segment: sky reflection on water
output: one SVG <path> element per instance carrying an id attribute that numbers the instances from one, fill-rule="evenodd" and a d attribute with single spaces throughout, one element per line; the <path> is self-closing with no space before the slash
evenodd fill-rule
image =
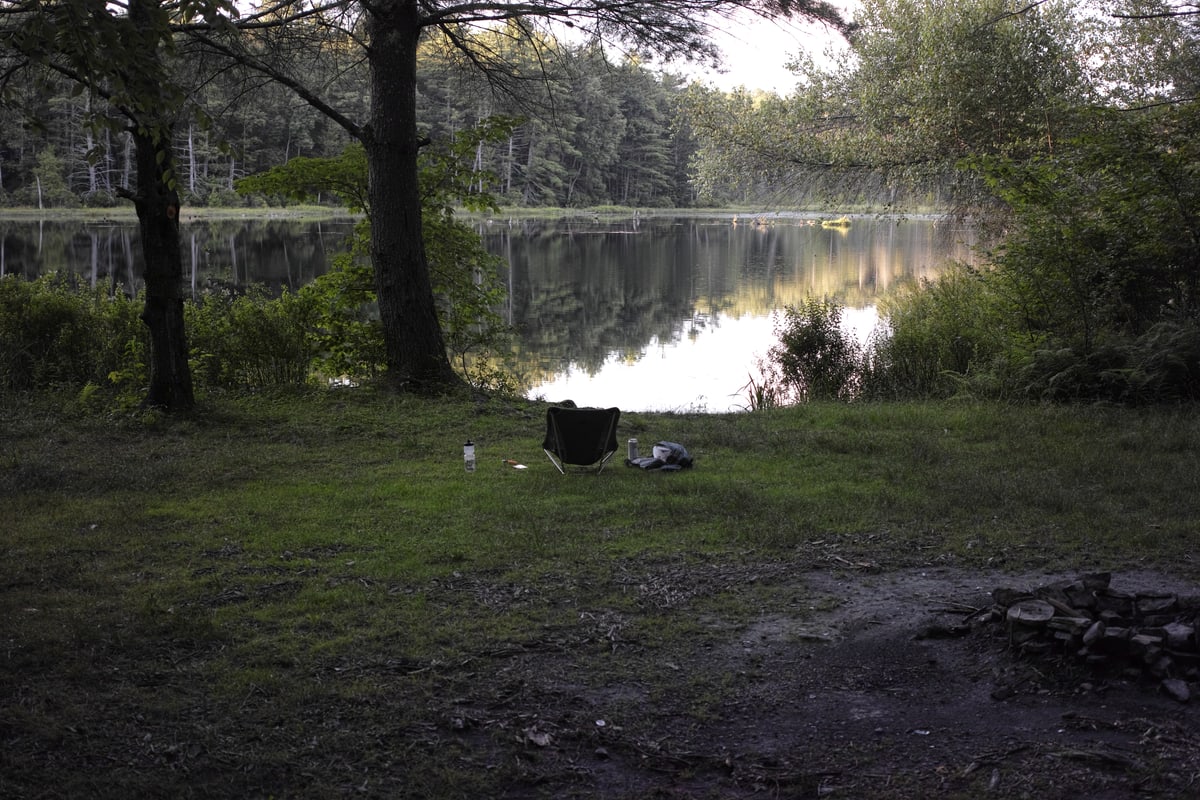
<path id="1" fill-rule="evenodd" d="M 641 359 L 629 362 L 615 354 L 593 375 L 577 368 L 560 373 L 556 378 L 533 387 L 527 396 L 554 402 L 569 399 L 581 406 L 617 407 L 627 411 L 690 412 L 722 413 L 748 410 L 747 386 L 752 377 L 761 383 L 761 375 L 756 365 L 775 342 L 775 316 L 745 315 L 739 318 L 718 317 L 716 322 L 698 330 L 695 336 L 684 335 L 673 341 L 652 340 Z M 879 321 L 874 305 L 863 308 L 846 308 L 843 313 L 843 328 L 861 340 L 867 337 Z"/>

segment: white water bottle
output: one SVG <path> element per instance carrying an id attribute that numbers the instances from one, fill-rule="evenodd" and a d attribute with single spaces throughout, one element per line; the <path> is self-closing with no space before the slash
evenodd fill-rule
<path id="1" fill-rule="evenodd" d="M 465 444 L 463 450 L 465 468 L 467 472 L 474 472 L 476 467 L 475 444 L 469 440 Z"/>

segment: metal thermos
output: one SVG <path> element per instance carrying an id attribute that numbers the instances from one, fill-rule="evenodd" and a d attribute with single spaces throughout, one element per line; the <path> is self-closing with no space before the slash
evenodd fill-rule
<path id="1" fill-rule="evenodd" d="M 476 467 L 475 444 L 469 440 L 465 444 L 463 450 L 465 469 L 468 472 L 474 472 Z"/>
<path id="2" fill-rule="evenodd" d="M 638 441 L 635 437 L 628 440 L 628 453 L 627 458 L 630 460 L 636 460 L 639 456 L 639 452 Z"/>

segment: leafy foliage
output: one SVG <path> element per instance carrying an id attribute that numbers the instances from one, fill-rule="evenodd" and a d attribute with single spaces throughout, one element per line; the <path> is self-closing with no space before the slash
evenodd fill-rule
<path id="1" fill-rule="evenodd" d="M 425 147 L 421 160 L 424 235 L 441 323 L 448 350 L 461 374 L 477 385 L 500 389 L 509 386 L 502 373 L 488 365 L 489 355 L 505 345 L 506 333 L 497 309 L 505 296 L 499 277 L 500 258 L 487 252 L 475 232 L 455 219 L 456 204 L 475 210 L 495 209 L 495 202 L 486 190 L 495 176 L 472 166 L 477 148 L 507 137 L 517 121 L 498 116 L 445 141 Z M 333 269 L 300 292 L 316 311 L 314 334 L 319 342 L 321 369 L 328 378 L 357 382 L 377 377 L 383 370 L 382 330 L 374 310 L 374 276 L 366 258 L 370 233 L 370 209 L 366 200 L 367 164 L 363 148 L 355 143 L 334 159 L 299 158 L 265 173 L 238 181 L 239 192 L 284 195 L 303 201 L 323 192 L 334 193 L 354 211 L 366 211 L 369 217 L 356 227 L 350 252 L 336 258 Z"/>
<path id="2" fill-rule="evenodd" d="M 305 385 L 311 378 L 316 344 L 310 334 L 314 325 L 315 307 L 305 295 L 284 291 L 279 298 L 268 298 L 258 289 L 237 296 L 228 292 L 210 292 L 185 307 L 190 339 L 190 354 L 195 378 L 207 386 L 240 389 Z"/>
<path id="3" fill-rule="evenodd" d="M 834 300 L 811 298 L 800 305 L 785 308 L 782 320 L 777 321 L 776 332 L 779 342 L 769 350 L 768 357 L 778 368 L 779 379 L 793 397 L 800 401 L 827 400 L 849 400 L 856 396 L 860 387 L 859 368 L 861 361 L 861 348 L 850 333 L 841 327 L 842 306 Z M 773 402 L 772 391 L 759 391 Z"/>
<path id="4" fill-rule="evenodd" d="M 480 74 L 442 34 L 423 37 L 419 56 L 418 97 L 421 133 L 436 141 L 500 115 L 519 120 L 507 138 L 481 146 L 477 165 L 498 175 L 497 195 L 507 203 L 544 203 L 557 206 L 599 204 L 678 207 L 692 204 L 689 176 L 690 139 L 678 116 L 682 79 L 658 71 L 631 57 L 617 63 L 592 45 L 571 46 L 543 35 L 540 53 L 515 30 L 477 31 L 468 41 L 516 63 L 521 76 L 502 89 Z M 251 89 L 235 69 L 203 74 L 207 66 L 190 48 L 179 46 L 168 53 L 164 67 L 187 91 L 186 97 L 171 95 L 187 110 L 172 140 L 177 185 L 186 206 L 238 206 L 252 202 L 287 203 L 299 195 L 270 190 L 252 197 L 235 193 L 233 183 L 299 159 L 335 158 L 353 138 L 313 108 L 300 104 L 284 86 L 256 83 Z M 4 83 L 4 97 L 26 113 L 0 120 L 0 145 L 7 149 L 1 203 L 36 205 L 36 157 L 45 144 L 52 144 L 61 162 L 61 179 L 74 200 L 92 206 L 111 206 L 129 186 L 132 164 L 126 128 L 99 95 L 51 73 L 12 73 Z M 362 63 L 345 63 L 329 53 L 344 51 L 352 41 L 347 38 L 325 52 L 305 51 L 305 73 L 354 118 L 365 116 L 369 98 L 368 73 Z M 246 34 L 252 47 L 265 48 L 276 42 L 266 30 Z M 361 199 L 343 196 L 334 201 L 361 208 Z M 312 193 L 324 203 L 333 200 L 326 190 Z"/>
<path id="5" fill-rule="evenodd" d="M 1103 334 L 1140 335 L 1168 314 L 1191 318 L 1200 313 L 1200 188 L 1195 179 L 1200 163 L 1200 107 L 1193 103 L 1174 108 L 1165 107 L 1141 112 L 1086 111 L 1086 133 L 1065 144 L 1058 153 L 1024 161 L 985 159 L 976 162 L 991 186 L 1013 209 L 1015 226 L 995 260 L 1005 290 L 1031 330 L 1087 352 Z"/>
<path id="6" fill-rule="evenodd" d="M 79 198 L 71 192 L 67 184 L 63 161 L 51 146 L 38 153 L 34 173 L 34 190 L 30 195 L 31 204 L 41 208 L 72 208 L 80 206 Z"/>
<path id="7" fill-rule="evenodd" d="M 936 280 L 896 291 L 880 304 L 880 315 L 885 323 L 868 344 L 863 367 L 864 394 L 877 398 L 948 397 L 964 390 L 989 396 L 1002 392 L 995 386 L 996 376 L 1008 373 L 1007 360 L 1015 358 L 1020 342 L 1006 334 L 1008 326 L 987 274 L 961 265 L 948 268 Z"/>
<path id="8" fill-rule="evenodd" d="M 986 153 L 1029 153 L 1052 147 L 1059 136 L 1063 111 L 1086 96 L 1078 65 L 1079 26 L 1067 3 L 1039 3 L 1017 14 L 1006 0 L 974 0 L 965 4 L 933 0 L 868 0 L 861 4 L 849 50 L 828 70 L 809 59 L 796 60 L 799 86 L 791 97 L 737 93 L 730 95 L 694 88 L 687 99 L 692 123 L 700 138 L 697 173 L 709 197 L 751 197 L 769 190 L 791 203 L 815 196 L 826 202 L 859 202 L 946 205 L 980 199 L 977 177 L 956 164 L 964 156 Z"/>
<path id="9" fill-rule="evenodd" d="M 275 166 L 264 172 L 239 179 L 235 184 L 238 192 L 244 195 L 255 194 L 278 197 L 299 202 L 308 202 L 328 192 L 352 212 L 361 213 L 367 209 L 366 186 L 367 163 L 364 149 L 359 145 L 349 145 L 337 157 L 299 157 L 291 159 L 281 166 Z"/>
<path id="10" fill-rule="evenodd" d="M 1195 398 L 1197 366 L 1194 333 L 1200 314 L 1200 154 L 1200 111 L 1194 98 L 1161 102 L 1196 82 L 1186 65 L 1197 63 L 1195 38 L 1161 9 L 1138 3 L 1113 35 L 1101 35 L 1089 20 L 1064 4 L 1042 3 L 1015 11 L 999 0 L 954 4 L 865 2 L 851 56 L 840 64 L 839 81 L 808 66 L 809 83 L 789 101 L 767 98 L 734 111 L 731 124 L 706 129 L 708 166 L 777 183 L 791 166 L 847 176 L 857 169 L 908 188 L 938 187 L 943 205 L 952 199 L 994 203 L 993 218 L 1008 228 L 984 270 L 951 269 L 939 280 L 885 300 L 887 327 L 867 348 L 858 379 L 861 391 L 868 396 L 946 396 L 957 393 L 1062 400 L 1097 399 L 1131 403 Z M 822 326 L 811 312 L 804 327 L 783 331 L 781 353 L 819 352 Z M 1171 59 L 1119 55 L 1103 49 L 1134 40 L 1179 48 Z M 720 120 L 721 99 L 700 97 L 701 120 Z M 1147 102 L 1138 108 L 1118 107 L 1131 99 Z M 850 187 L 869 197 L 868 183 Z M 799 365 L 783 369 L 792 381 Z"/>
<path id="11" fill-rule="evenodd" d="M 144 386 L 148 373 L 146 358 L 149 345 L 146 330 L 138 318 L 139 310 L 133 299 L 82 286 L 52 273 L 30 282 L 11 276 L 0 278 L 0 393 L 57 390 L 79 390 L 88 385 L 103 386 L 120 391 L 136 392 Z"/>
<path id="12" fill-rule="evenodd" d="M 317 376 L 358 382 L 376 377 L 383 366 L 383 349 L 379 319 L 371 313 L 374 299 L 373 275 L 365 257 L 368 222 L 359 223 L 351 251 L 336 258 L 333 270 L 299 291 L 272 298 L 257 289 L 245 294 L 213 292 L 185 305 L 191 365 L 199 384 L 211 387 L 253 388 L 304 384 Z M 504 134 L 507 122 L 497 121 L 428 154 L 423 174 L 427 231 L 448 342 L 463 373 L 492 388 L 506 388 L 508 380 L 487 355 L 487 348 L 502 347 L 504 338 L 495 308 L 503 296 L 494 257 L 486 252 L 474 232 L 454 219 L 451 200 L 457 197 L 478 208 L 491 202 L 478 188 L 486 177 L 461 165 L 480 138 Z M 6 390 L 43 389 L 56 384 L 79 386 L 103 382 L 109 376 L 144 386 L 144 353 L 143 334 L 131 302 L 120 296 L 110 301 L 123 312 L 113 318 L 132 322 L 137 336 L 109 331 L 96 299 L 46 279 L 34 285 L 10 280 L 5 281 L 5 302 L 0 332 L 13 331 L 0 355 Z M 339 160 L 293 159 L 294 170 L 283 168 L 246 183 L 260 191 L 303 193 L 335 190 L 353 201 L 366 181 L 365 164 L 360 148 L 350 147 Z M 123 356 L 142 354 L 132 364 Z"/>
<path id="13" fill-rule="evenodd" d="M 477 72 L 446 34 L 429 35 L 421 44 L 418 98 L 422 130 L 434 141 L 497 114 L 514 121 L 507 136 L 484 144 L 476 152 L 477 165 L 496 174 L 495 196 L 507 204 L 574 207 L 610 204 L 677 207 L 691 205 L 692 193 L 687 181 L 692 138 L 680 123 L 679 102 L 682 81 L 670 75 L 656 74 L 632 56 L 617 64 L 595 43 L 574 46 L 513 23 L 469 36 L 469 45 L 487 56 L 483 68 L 503 70 L 505 77 Z"/>
<path id="14" fill-rule="evenodd" d="M 1061 141 L 1055 152 L 1025 159 L 994 156 L 969 161 L 1012 210 L 1010 231 L 984 270 L 950 269 L 935 282 L 889 298 L 882 307 L 889 331 L 871 347 L 863 383 L 870 393 L 886 396 L 944 396 L 955 393 L 1062 401 L 1097 400 L 1135 404 L 1187 401 L 1200 397 L 1200 354 L 1197 347 L 1200 307 L 1200 194 L 1194 179 L 1200 159 L 1196 143 L 1198 111 L 1194 102 L 1135 111 L 1081 110 L 1080 135 Z"/>
<path id="15" fill-rule="evenodd" d="M 381 323 L 374 312 L 375 300 L 371 268 L 364 252 L 369 238 L 361 221 L 351 240 L 351 250 L 335 255 L 327 272 L 299 290 L 300 296 L 312 306 L 313 325 L 309 332 L 315 344 L 314 369 L 329 381 L 348 381 L 356 383 L 374 380 L 382 372 L 385 361 L 383 349 Z"/>
<path id="16" fill-rule="evenodd" d="M 1171 320 L 1158 323 L 1143 335 L 1132 339 L 1116 339 L 1104 342 L 1084 354 L 1070 348 L 1042 349 L 1035 352 L 1018 376 L 1025 394 L 1034 399 L 1062 402 L 1099 400 L 1129 405 L 1156 403 L 1194 402 L 1200 399 L 1200 323 L 1195 320 Z"/>

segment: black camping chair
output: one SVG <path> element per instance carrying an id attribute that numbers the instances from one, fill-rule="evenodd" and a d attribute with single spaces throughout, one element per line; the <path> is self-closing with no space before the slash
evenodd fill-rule
<path id="1" fill-rule="evenodd" d="M 618 448 L 616 433 L 620 412 L 617 407 L 607 409 L 551 407 L 547 411 L 547 428 L 543 448 L 547 455 L 561 473 L 565 473 L 564 465 L 589 466 L 599 464 L 598 475 Z"/>

